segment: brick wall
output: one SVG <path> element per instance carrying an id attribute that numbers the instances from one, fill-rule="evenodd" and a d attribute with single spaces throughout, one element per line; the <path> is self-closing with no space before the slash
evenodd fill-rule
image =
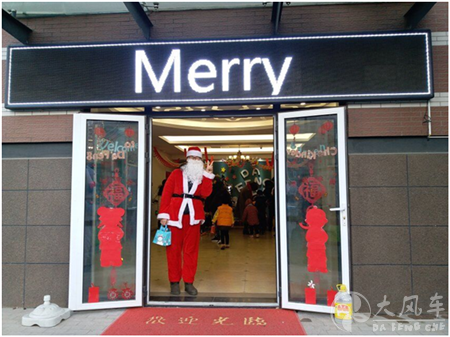
<path id="1" fill-rule="evenodd" d="M 284 6 L 279 33 L 284 34 L 300 34 L 380 30 L 401 30 L 405 28 L 405 22 L 403 16 L 414 3 L 383 3 L 378 4 L 329 5 L 319 6 Z M 271 6 L 260 8 L 196 11 L 178 11 L 154 12 L 149 14 L 150 19 L 154 25 L 152 29 L 152 38 L 157 39 L 195 38 L 272 35 L 272 27 L 270 23 L 271 15 Z M 27 19 L 20 20 L 34 31 L 30 43 L 43 43 L 80 42 L 137 40 L 143 40 L 142 33 L 130 14 L 122 14 L 58 17 Z M 448 2 L 439 2 L 430 11 L 420 24 L 419 28 L 426 28 L 435 31 L 448 31 Z M 3 32 L 3 47 L 15 42 L 7 33 Z"/>
<path id="2" fill-rule="evenodd" d="M 279 34 L 299 34 L 377 30 L 400 30 L 405 28 L 404 15 L 413 3 L 381 3 L 375 4 L 334 5 L 314 6 L 284 6 Z M 228 10 L 151 12 L 149 16 L 154 25 L 151 36 L 156 39 L 196 38 L 271 35 L 273 30 L 270 23 L 271 11 L 270 6 L 266 8 L 234 9 Z M 142 33 L 130 14 L 120 14 L 58 17 L 27 19 L 20 20 L 34 30 L 30 43 L 93 42 L 143 40 Z M 349 137 L 390 136 L 427 136 L 427 126 L 422 122 L 427 107 L 409 107 L 405 109 L 392 106 L 388 109 L 349 109 Z M 68 119 L 53 117 L 47 117 L 35 120 L 36 116 L 24 116 L 19 120 L 14 121 L 12 117 L 3 117 L 3 142 L 46 142 L 71 141 L 71 128 L 68 124 Z M 434 79 L 435 93 L 448 93 L 448 45 L 438 45 L 433 47 Z M 438 2 L 421 22 L 418 28 L 426 28 L 436 32 L 448 32 L 448 2 Z M 448 95 L 446 106 L 432 106 L 432 135 L 448 135 Z M 18 42 L 2 30 L 4 47 Z M 5 74 L 5 62 L 3 62 L 3 82 Z M 33 127 L 37 120 L 38 128 Z"/>

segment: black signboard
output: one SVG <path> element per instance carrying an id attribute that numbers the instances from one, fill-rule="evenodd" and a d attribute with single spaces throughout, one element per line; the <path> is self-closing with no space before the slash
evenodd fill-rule
<path id="1" fill-rule="evenodd" d="M 412 31 L 406 32 L 372 33 L 209 40 L 167 41 L 73 45 L 59 45 L 20 47 L 8 47 L 8 71 L 6 91 L 6 107 L 10 109 L 29 108 L 116 106 L 175 105 L 238 103 L 259 103 L 393 99 L 428 99 L 433 97 L 430 31 Z"/>

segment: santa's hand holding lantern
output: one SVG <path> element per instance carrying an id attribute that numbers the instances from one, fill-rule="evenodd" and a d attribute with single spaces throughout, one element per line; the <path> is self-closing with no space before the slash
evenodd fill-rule
<path id="1" fill-rule="evenodd" d="M 169 277 L 172 295 L 180 295 L 179 283 L 182 277 L 185 284 L 185 291 L 191 295 L 197 295 L 197 289 L 193 286 L 197 265 L 200 236 L 200 224 L 204 222 L 205 216 L 203 202 L 212 193 L 213 167 L 213 161 L 206 163 L 206 170 L 204 167 L 201 150 L 197 147 L 190 147 L 186 154 L 186 163 L 171 173 L 165 184 L 162 195 L 159 212 L 157 217 L 163 225 L 171 226 L 171 245 L 166 247 Z"/>

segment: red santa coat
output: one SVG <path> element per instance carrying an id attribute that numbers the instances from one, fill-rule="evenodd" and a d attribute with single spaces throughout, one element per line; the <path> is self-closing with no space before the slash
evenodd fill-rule
<path id="1" fill-rule="evenodd" d="M 176 169 L 170 175 L 165 184 L 160 202 L 160 207 L 157 219 L 168 219 L 168 225 L 182 228 L 182 218 L 186 205 L 189 207 L 190 225 L 196 225 L 203 222 L 205 218 L 205 215 L 202 200 L 189 198 L 173 197 L 174 193 L 176 195 L 188 194 L 200 197 L 205 199 L 212 193 L 212 180 L 215 176 L 214 174 L 204 171 L 202 181 L 198 182 L 194 182 L 190 190 L 188 190 L 188 179 L 184 175 L 182 169 Z"/>

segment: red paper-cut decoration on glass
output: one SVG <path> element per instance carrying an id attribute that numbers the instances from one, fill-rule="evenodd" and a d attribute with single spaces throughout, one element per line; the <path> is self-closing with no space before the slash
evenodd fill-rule
<path id="1" fill-rule="evenodd" d="M 101 254 L 100 257 L 101 267 L 110 267 L 108 266 L 118 267 L 122 265 L 122 259 L 121 254 L 122 246 L 120 241 L 124 234 L 121 223 L 122 217 L 125 213 L 124 209 L 120 208 L 112 208 L 100 207 L 97 211 L 97 213 L 100 217 L 100 223 L 97 228 L 101 228 L 98 234 L 100 245 Z"/>
<path id="2" fill-rule="evenodd" d="M 94 188 L 96 185 L 95 181 L 91 181 L 89 184 L 90 189 L 91 188 Z"/>
<path id="3" fill-rule="evenodd" d="M 323 196 L 326 191 L 325 186 L 321 182 L 321 177 L 316 178 L 314 177 L 306 177 L 308 178 L 303 178 L 302 183 L 298 189 L 298 191 L 302 196 L 306 200 L 310 203 L 313 204 L 317 201 Z"/>
<path id="4" fill-rule="evenodd" d="M 124 283 L 124 285 L 121 291 L 121 297 L 126 300 L 131 299 L 134 295 L 134 293 L 130 287 L 128 287 L 127 283 Z"/>
<path id="5" fill-rule="evenodd" d="M 114 169 L 115 175 L 115 180 L 109 185 L 107 187 L 104 191 L 103 194 L 110 203 L 117 207 L 120 204 L 126 199 L 129 193 L 125 185 L 123 185 L 119 176 L 119 169 Z"/>
<path id="6" fill-rule="evenodd" d="M 119 296 L 119 291 L 115 288 L 115 284 L 117 279 L 117 273 L 115 268 L 114 266 L 111 270 L 110 275 L 110 281 L 111 287 L 108 291 L 107 294 L 107 298 L 110 300 L 117 300 Z"/>
<path id="7" fill-rule="evenodd" d="M 94 283 L 91 283 L 91 287 L 89 288 L 88 299 L 88 303 L 92 303 L 99 302 L 99 287 L 94 286 Z"/>
<path id="8" fill-rule="evenodd" d="M 117 289 L 115 288 L 111 288 L 108 290 L 107 297 L 110 300 L 117 300 L 119 296 L 119 293 Z"/>
<path id="9" fill-rule="evenodd" d="M 309 282 L 308 283 L 308 287 L 305 288 L 305 303 L 308 304 L 316 304 L 316 292 L 315 285 L 312 280 Z"/>
<path id="10" fill-rule="evenodd" d="M 106 132 L 103 127 L 98 127 L 94 128 L 94 132 L 96 136 L 97 135 L 100 138 L 104 138 L 106 134 Z"/>
<path id="11" fill-rule="evenodd" d="M 126 184 L 127 184 L 127 186 L 135 185 L 136 184 L 132 181 L 134 180 L 129 179 Z"/>
<path id="12" fill-rule="evenodd" d="M 102 185 L 106 185 L 108 182 L 108 178 L 103 178 L 99 179 Z"/>
<path id="13" fill-rule="evenodd" d="M 125 129 L 125 131 L 124 132 L 127 137 L 131 137 L 134 136 L 135 132 L 130 126 L 129 128 Z"/>
<path id="14" fill-rule="evenodd" d="M 332 178 L 329 180 L 329 184 L 333 186 L 335 186 L 336 182 L 336 178 Z"/>
<path id="15" fill-rule="evenodd" d="M 336 291 L 331 288 L 329 288 L 331 289 L 327 291 L 327 304 L 328 306 L 332 306 L 334 301 L 335 296 L 337 293 L 337 291 Z"/>
<path id="16" fill-rule="evenodd" d="M 315 206 L 311 206 L 307 209 L 305 221 L 309 226 L 306 226 L 299 222 L 300 227 L 307 230 L 306 236 L 307 246 L 307 256 L 308 260 L 307 265 L 307 270 L 310 272 L 328 273 L 327 266 L 326 248 L 325 244 L 329 238 L 323 228 L 328 221 L 325 212 Z"/>

